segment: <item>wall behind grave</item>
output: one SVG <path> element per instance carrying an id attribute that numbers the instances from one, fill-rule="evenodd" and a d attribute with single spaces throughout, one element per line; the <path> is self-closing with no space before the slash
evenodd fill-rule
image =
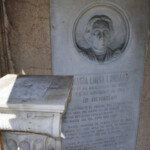
<path id="1" fill-rule="evenodd" d="M 140 117 L 139 128 L 137 142 L 137 150 L 150 150 L 150 30 L 149 31 L 149 35 L 147 51 L 145 67 L 144 82 L 143 91 L 143 95 L 141 103 L 141 110 Z M 148 28 L 150 29 L 150 27 Z"/>
<path id="2" fill-rule="evenodd" d="M 9 30 L 7 30 L 8 42 L 9 49 L 11 53 L 10 57 L 15 73 L 24 74 L 40 74 L 47 75 L 51 74 L 51 60 L 50 43 L 49 20 L 49 0 L 6 0 L 5 4 L 9 27 Z M 141 112 L 140 117 L 139 130 L 137 142 L 137 150 L 150 150 L 150 120 L 150 81 L 150 35 L 149 37 L 149 41 L 146 60 L 144 86 L 142 103 L 141 104 Z M 0 36 L 0 56 L 2 55 L 2 51 L 3 47 L 2 48 L 1 33 Z M 5 62 L 0 59 L 0 63 L 2 66 Z M 4 57 L 6 55 L 3 55 L 3 59 Z M 3 74 L 6 72 L 5 70 Z"/>
<path id="3" fill-rule="evenodd" d="M 24 74 L 45 74 L 43 75 L 51 74 L 51 63 L 50 42 L 49 21 L 49 0 L 6 0 L 5 3 L 6 10 L 6 14 L 8 19 L 9 29 L 7 33 L 11 54 L 11 58 L 15 72 L 15 73 Z"/>
<path id="4" fill-rule="evenodd" d="M 2 52 L 3 47 L 2 46 L 2 35 L 0 31 L 0 52 Z M 2 70 L 1 72 L 2 69 L 0 64 L 0 74 L 2 74 Z M 1 57 L 1 53 L 0 54 L 0 59 Z M 1 27 L 1 26 L 0 25 L 0 27 Z"/>

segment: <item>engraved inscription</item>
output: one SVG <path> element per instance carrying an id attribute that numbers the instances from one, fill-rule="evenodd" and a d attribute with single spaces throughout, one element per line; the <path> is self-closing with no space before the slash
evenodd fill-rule
<path id="1" fill-rule="evenodd" d="M 131 131 L 135 130 L 133 122 L 135 121 L 135 117 L 133 115 L 134 110 L 133 108 L 134 104 L 130 96 L 131 91 L 129 90 L 130 84 L 132 79 L 130 73 L 123 73 L 105 74 L 81 75 L 75 76 L 72 96 L 72 100 L 68 108 L 66 116 L 64 119 L 63 127 L 63 131 L 65 138 L 62 143 L 63 150 L 90 150 L 92 149 L 99 150 L 99 146 L 103 149 L 109 150 L 112 146 L 118 149 L 123 149 L 130 136 Z"/>

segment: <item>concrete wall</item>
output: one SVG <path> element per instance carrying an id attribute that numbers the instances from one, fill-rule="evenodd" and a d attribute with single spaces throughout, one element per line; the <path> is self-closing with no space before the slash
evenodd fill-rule
<path id="1" fill-rule="evenodd" d="M 9 29 L 7 34 L 8 36 L 9 45 L 11 53 L 11 58 L 15 72 L 15 73 L 22 74 L 34 74 L 32 75 L 40 74 L 47 75 L 51 74 L 51 62 L 50 41 L 49 20 L 49 0 L 6 0 L 5 2 L 7 19 L 9 25 Z"/>
<path id="2" fill-rule="evenodd" d="M 141 109 L 140 116 L 139 129 L 137 141 L 137 150 L 150 150 L 150 30 L 149 33 L 149 37 L 147 51 L 145 67 L 144 82 L 143 90 L 143 94 L 141 104 Z"/>
<path id="3" fill-rule="evenodd" d="M 3 42 L 2 41 L 2 33 L 0 31 L 0 50 L 1 53 L 2 51 L 3 47 L 2 46 Z M 2 70 L 1 63 L 0 64 L 0 76 L 2 74 Z M 0 58 L 2 57 L 2 54 L 0 53 Z M 0 27 L 1 29 L 1 25 Z"/>
<path id="4" fill-rule="evenodd" d="M 24 74 L 40 74 L 47 75 L 51 74 L 51 60 L 50 43 L 49 20 L 49 0 L 6 0 L 5 7 L 6 5 L 6 12 L 8 21 L 9 29 L 7 29 L 7 33 L 9 44 L 8 42 L 9 49 L 11 53 L 10 58 L 8 58 L 12 60 L 12 65 L 15 73 Z M 139 130 L 137 142 L 137 150 L 150 150 L 150 37 L 148 46 L 146 62 L 145 67 L 145 75 L 143 92 L 143 96 L 141 104 L 141 110 L 140 117 Z M 1 43 L 1 37 L 0 40 Z M 1 46 L 0 49 L 1 52 Z"/>
<path id="5" fill-rule="evenodd" d="M 0 71 L 1 69 L 0 74 L 0 76 L 2 76 L 8 73 L 13 73 L 15 72 L 14 69 L 11 57 L 11 52 L 9 44 L 8 34 L 10 30 L 10 28 L 8 20 L 6 11 L 5 4 L 3 0 L 0 0 L 0 30 L 1 28 L 0 37 Z"/>

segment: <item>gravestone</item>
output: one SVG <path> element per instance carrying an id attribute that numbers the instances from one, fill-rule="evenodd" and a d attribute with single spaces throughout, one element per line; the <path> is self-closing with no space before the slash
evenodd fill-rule
<path id="1" fill-rule="evenodd" d="M 66 115 L 63 121 L 63 130 L 64 138 L 62 141 L 62 150 L 133 150 L 135 149 L 139 115 L 140 103 L 142 89 L 145 55 L 148 28 L 149 6 L 149 0 L 136 0 L 138 1 L 130 0 L 123 1 L 117 0 L 51 0 L 50 3 L 51 27 L 52 66 L 53 75 L 74 75 L 74 81 L 71 101 L 68 108 Z"/>

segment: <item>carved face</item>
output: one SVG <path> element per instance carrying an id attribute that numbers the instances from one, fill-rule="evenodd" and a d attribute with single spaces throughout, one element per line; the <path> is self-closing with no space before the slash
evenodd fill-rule
<path id="1" fill-rule="evenodd" d="M 110 33 L 110 31 L 108 27 L 106 22 L 102 21 L 98 21 L 95 23 L 96 25 L 96 27 L 94 27 L 95 25 L 93 25 L 92 33 L 91 34 L 91 44 L 93 51 L 97 54 L 99 54 L 106 53 L 106 52 L 108 45 Z"/>
<path id="2" fill-rule="evenodd" d="M 90 21 L 89 26 L 91 26 L 89 30 L 88 28 L 89 33 L 89 37 L 88 42 L 95 54 L 98 55 L 105 54 L 108 48 L 108 44 L 109 42 L 111 29 L 110 26 L 110 19 L 105 16 L 99 17 L 101 16 L 93 18 Z"/>

